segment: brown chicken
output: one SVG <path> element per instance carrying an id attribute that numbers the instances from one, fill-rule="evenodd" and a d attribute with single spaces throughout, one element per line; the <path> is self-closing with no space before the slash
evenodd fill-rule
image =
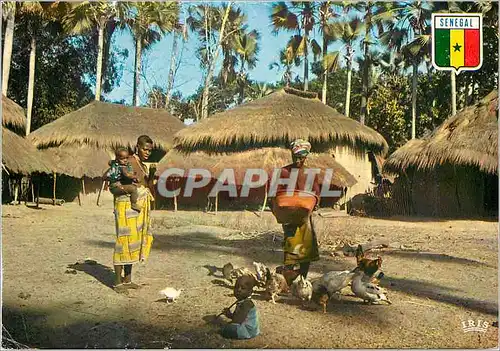
<path id="1" fill-rule="evenodd" d="M 323 307 L 323 313 L 326 313 L 326 311 L 329 299 L 329 296 L 327 288 L 323 286 L 319 286 L 318 290 L 313 291 L 312 298 L 313 301 L 317 304 Z"/>
<path id="2" fill-rule="evenodd" d="M 277 273 L 273 273 L 266 267 L 266 292 L 269 294 L 272 301 L 275 305 L 275 296 L 281 293 L 288 291 L 288 285 L 285 278 L 282 274 Z"/>

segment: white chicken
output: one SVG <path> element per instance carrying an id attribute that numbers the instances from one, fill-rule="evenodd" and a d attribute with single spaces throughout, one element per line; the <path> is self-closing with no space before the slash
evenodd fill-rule
<path id="1" fill-rule="evenodd" d="M 346 270 L 344 271 L 330 271 L 325 274 L 318 280 L 314 281 L 313 285 L 313 289 L 316 293 L 321 287 L 326 288 L 329 296 L 335 295 L 340 300 L 340 292 L 343 288 L 347 287 L 352 280 L 354 275 L 354 272 Z"/>
<path id="2" fill-rule="evenodd" d="M 301 300 L 304 301 L 310 301 L 313 293 L 313 287 L 310 281 L 306 279 L 301 275 L 298 275 L 291 285 L 290 289 L 293 296 L 295 296 Z"/>
<path id="3" fill-rule="evenodd" d="M 265 264 L 258 262 L 253 262 L 254 269 L 255 267 L 257 281 L 259 286 L 264 287 L 266 283 L 267 279 L 267 267 Z"/>
<path id="4" fill-rule="evenodd" d="M 170 287 L 168 287 L 160 291 L 160 295 L 164 296 L 168 304 L 170 301 L 175 302 L 175 301 L 179 296 L 183 290 L 184 289 L 177 289 Z"/>
<path id="5" fill-rule="evenodd" d="M 379 286 L 370 282 L 366 281 L 365 274 L 362 270 L 355 269 L 351 287 L 353 293 L 358 297 L 371 304 L 375 303 L 379 303 L 383 301 L 389 304 L 393 303 L 387 298 L 387 291 Z"/>

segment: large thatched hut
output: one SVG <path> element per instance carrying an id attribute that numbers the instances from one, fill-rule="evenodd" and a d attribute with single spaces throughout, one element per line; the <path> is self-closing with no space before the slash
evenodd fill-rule
<path id="1" fill-rule="evenodd" d="M 384 172 L 398 175 L 393 190 L 394 207 L 406 213 L 430 216 L 483 216 L 498 213 L 498 92 L 494 91 L 477 104 L 466 108 L 447 120 L 427 137 L 419 140 L 412 140 L 392 154 L 384 163 Z"/>
<path id="2" fill-rule="evenodd" d="M 25 130 L 25 124 L 26 120 L 23 109 L 9 98 L 2 96 L 2 172 L 4 183 L 2 194 L 3 199 L 11 198 L 15 196 L 7 184 L 14 182 L 15 187 L 19 186 L 21 176 L 27 176 L 33 173 L 44 173 L 51 174 L 55 169 L 55 164 L 50 156 L 42 154 L 31 142 L 16 133 L 23 134 Z"/>
<path id="3" fill-rule="evenodd" d="M 278 168 L 291 162 L 288 144 L 295 139 L 302 138 L 309 140 L 314 153 L 324 155 L 311 157 L 311 161 L 316 157 L 328 157 L 320 159 L 326 169 L 328 159 L 334 163 L 339 174 L 350 174 L 342 184 L 341 187 L 350 187 L 349 196 L 365 192 L 372 187 L 371 181 L 373 180 L 372 167 L 368 154 L 384 155 L 387 151 L 387 143 L 379 133 L 353 120 L 342 115 L 329 106 L 322 104 L 315 93 L 309 93 L 287 88 L 264 97 L 217 114 L 184 129 L 177 133 L 175 137 L 176 150 L 182 153 L 200 152 L 203 154 L 190 156 L 198 160 L 196 164 L 213 162 L 215 153 L 226 153 L 222 157 L 225 165 L 244 169 L 252 167 L 252 160 L 260 161 L 264 154 L 253 154 L 256 150 L 266 148 L 281 148 L 280 157 L 271 165 Z M 170 165 L 182 166 L 180 164 L 170 163 Z M 205 157 L 208 161 L 199 161 Z M 168 155 L 164 162 L 169 162 Z"/>
<path id="4" fill-rule="evenodd" d="M 29 139 L 40 149 L 56 158 L 59 166 L 59 173 L 78 181 L 73 187 L 69 186 L 70 180 L 67 179 L 64 187 L 59 187 L 60 191 L 59 195 L 68 201 L 75 201 L 80 191 L 84 194 L 92 193 L 97 196 L 102 190 L 102 175 L 106 171 L 108 162 L 113 156 L 113 149 L 119 146 L 134 148 L 138 137 L 145 134 L 153 139 L 155 148 L 151 157 L 150 162 L 157 162 L 162 158 L 172 145 L 174 134 L 184 127 L 183 123 L 163 109 L 157 109 L 127 106 L 97 101 L 93 102 L 42 127 L 30 134 Z M 86 201 L 95 201 L 95 196 L 86 197 Z M 111 200 L 109 193 L 105 198 Z M 75 192 L 75 187 L 80 190 Z"/>

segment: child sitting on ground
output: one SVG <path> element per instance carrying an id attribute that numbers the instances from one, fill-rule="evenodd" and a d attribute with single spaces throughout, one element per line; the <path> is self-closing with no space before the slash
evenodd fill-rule
<path id="1" fill-rule="evenodd" d="M 242 276 L 237 279 L 234 288 L 234 295 L 237 299 L 235 311 L 232 313 L 228 307 L 223 310 L 223 314 L 227 317 L 231 319 L 231 322 L 224 326 L 222 330 L 222 336 L 227 338 L 240 339 L 250 339 L 260 334 L 260 329 L 259 316 L 256 305 L 251 298 L 255 281 L 251 276 Z"/>
<path id="2" fill-rule="evenodd" d="M 111 193 L 116 196 L 130 194 L 131 208 L 139 213 L 141 210 L 137 203 L 138 196 L 137 187 L 134 183 L 138 180 L 128 160 L 129 156 L 129 151 L 125 148 L 121 147 L 116 149 L 115 152 L 116 159 L 109 162 L 110 169 L 106 172 L 106 177 L 110 182 L 109 188 Z"/>

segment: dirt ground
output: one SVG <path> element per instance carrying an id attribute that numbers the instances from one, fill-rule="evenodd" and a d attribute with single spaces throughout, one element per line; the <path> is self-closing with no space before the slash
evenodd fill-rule
<path id="1" fill-rule="evenodd" d="M 355 217 L 315 218 L 322 255 L 321 260 L 312 264 L 311 279 L 331 270 L 352 269 L 356 258 L 331 255 L 335 246 L 342 241 L 360 242 L 380 238 L 401 243 L 403 248 L 384 249 L 376 254 L 382 255 L 385 277 L 381 284 L 388 289 L 393 305 L 365 305 L 357 298 L 344 296 L 341 301 L 331 300 L 327 312 L 305 308 L 287 296 L 279 298 L 275 306 L 256 290 L 255 299 L 261 318 L 261 335 L 250 341 L 231 341 L 222 338 L 212 321 L 214 315 L 234 301 L 231 288 L 218 276 L 209 276 L 205 264 L 221 266 L 230 261 L 235 266 L 252 268 L 252 261 L 262 261 L 273 268 L 282 262 L 280 227 L 269 212 L 260 218 L 251 212 L 220 212 L 217 216 L 199 212 L 154 211 L 153 232 L 155 239 L 149 261 L 134 267 L 134 280 L 144 286 L 126 296 L 113 292 L 112 254 L 114 243 L 113 211 L 111 207 L 84 206 L 84 211 L 77 204 L 66 204 L 61 207 L 46 206 L 38 210 L 20 206 L 2 206 L 3 324 L 12 339 L 29 346 L 40 348 L 495 348 L 498 343 L 498 328 L 491 324 L 498 320 L 497 236 L 499 223 L 484 221 L 449 221 L 405 219 L 375 219 Z M 168 286 L 185 289 L 176 303 L 168 304 L 162 301 L 158 292 Z M 486 332 L 463 332 L 461 321 L 484 320 L 490 324 Z M 94 259 L 94 264 L 73 264 Z"/>

